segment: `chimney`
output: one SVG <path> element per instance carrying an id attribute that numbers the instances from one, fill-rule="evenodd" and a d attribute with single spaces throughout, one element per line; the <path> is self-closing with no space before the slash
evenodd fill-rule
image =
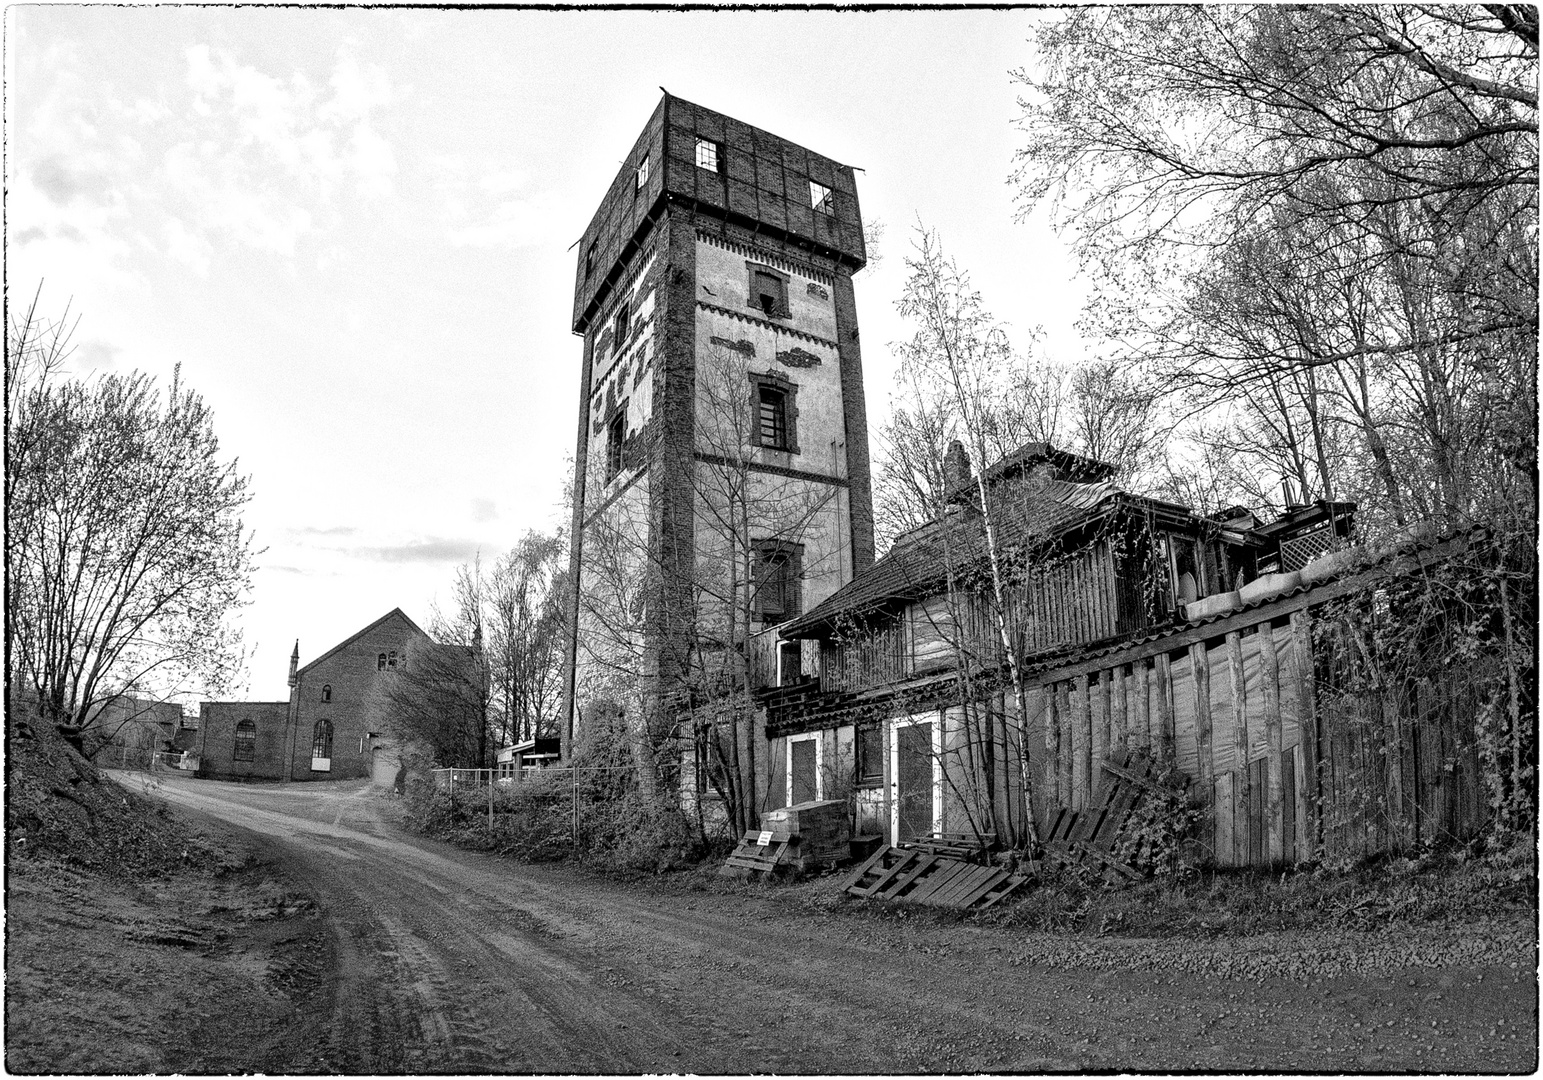
<path id="1" fill-rule="evenodd" d="M 961 442 L 955 438 L 950 444 L 943 463 L 943 477 L 945 493 L 952 491 L 969 481 L 971 474 L 971 466 L 970 459 Z"/>

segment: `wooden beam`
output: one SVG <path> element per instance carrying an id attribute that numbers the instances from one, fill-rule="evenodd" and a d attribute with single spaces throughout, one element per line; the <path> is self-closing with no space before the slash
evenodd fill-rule
<path id="1" fill-rule="evenodd" d="M 1148 668 L 1144 658 L 1132 663 L 1132 695 L 1135 707 L 1132 725 L 1132 749 L 1150 750 L 1150 704 Z"/>
<path id="2" fill-rule="evenodd" d="M 1074 806 L 1083 807 L 1090 805 L 1092 800 L 1093 775 L 1092 731 L 1089 678 L 1084 675 L 1074 680 L 1072 690 L 1073 740 L 1076 756 L 1074 770 Z"/>
<path id="3" fill-rule="evenodd" d="M 1267 762 L 1267 786 L 1268 858 L 1273 865 L 1284 860 L 1283 804 L 1281 755 L 1284 748 L 1283 727 L 1280 704 L 1279 663 L 1272 628 L 1267 623 L 1258 628 L 1261 662 L 1261 682 L 1264 722 L 1268 749 Z"/>
<path id="4" fill-rule="evenodd" d="M 1090 746 L 1092 778 L 1096 784 L 1098 764 L 1108 755 L 1110 741 L 1108 700 L 1109 696 L 1109 672 L 1099 673 L 1090 680 L 1089 688 L 1090 696 L 1091 734 Z"/>
<path id="5" fill-rule="evenodd" d="M 1045 752 L 1043 794 L 1047 820 L 1053 820 L 1052 809 L 1066 805 L 1059 797 L 1060 755 L 1060 727 L 1057 712 L 1057 701 L 1054 687 L 1047 685 L 1043 689 L 1044 735 Z"/>
<path id="6" fill-rule="evenodd" d="M 1173 703 L 1173 691 L 1169 655 L 1165 653 L 1160 653 L 1155 657 L 1153 669 L 1156 682 L 1157 702 L 1157 724 L 1156 743 L 1158 760 L 1167 765 L 1172 765 L 1176 758 L 1175 736 L 1176 732 Z"/>
<path id="7" fill-rule="evenodd" d="M 1127 673 L 1124 665 L 1118 665 L 1106 671 L 1106 676 L 1111 680 L 1109 697 L 1111 713 L 1111 749 L 1123 750 L 1128 748 L 1127 693 Z"/>
<path id="8" fill-rule="evenodd" d="M 1073 721 L 1070 696 L 1071 683 L 1058 683 L 1055 691 L 1058 696 L 1058 711 L 1060 719 L 1060 738 L 1062 751 L 1060 757 L 1061 772 L 1059 784 L 1062 797 L 1061 804 L 1069 808 L 1074 806 L 1073 795 L 1074 760 Z"/>
<path id="9" fill-rule="evenodd" d="M 1234 808 L 1240 813 L 1242 820 L 1236 823 L 1233 832 L 1235 848 L 1240 846 L 1246 853 L 1246 841 L 1240 845 L 1236 843 L 1238 838 L 1248 837 L 1247 816 L 1249 801 L 1248 755 L 1249 751 L 1246 682 L 1242 652 L 1241 632 L 1235 631 L 1226 635 L 1225 644 L 1227 653 L 1234 724 L 1234 781 L 1232 789 Z M 1234 865 L 1247 865 L 1246 854 Z"/>
<path id="10" fill-rule="evenodd" d="M 1299 818 L 1298 837 L 1299 861 L 1310 861 L 1316 859 L 1321 842 L 1320 825 L 1320 724 L 1316 709 L 1315 678 L 1311 625 L 1311 616 L 1305 609 L 1293 614 L 1290 621 L 1294 642 L 1294 657 L 1297 667 L 1296 687 L 1300 733 L 1299 739 L 1303 754 L 1302 768 L 1297 771 L 1297 784 L 1301 792 L 1304 813 Z"/>
<path id="11" fill-rule="evenodd" d="M 1202 643 L 1196 643 L 1189 648 L 1188 658 L 1191 668 L 1194 693 L 1199 787 L 1206 802 L 1211 803 L 1214 798 L 1214 768 L 1210 704 L 1209 663 L 1207 647 Z"/>

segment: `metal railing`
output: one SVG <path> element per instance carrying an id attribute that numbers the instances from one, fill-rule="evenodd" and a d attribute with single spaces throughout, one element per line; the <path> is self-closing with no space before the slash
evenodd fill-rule
<path id="1" fill-rule="evenodd" d="M 485 790 L 489 834 L 493 831 L 496 800 L 499 793 L 512 793 L 521 786 L 539 781 L 554 795 L 565 788 L 571 796 L 571 837 L 574 847 L 578 846 L 580 834 L 580 812 L 582 779 L 587 774 L 592 777 L 619 772 L 631 772 L 632 766 L 549 766 L 544 768 L 524 767 L 519 777 L 506 770 L 482 768 L 436 768 L 432 770 L 435 786 L 446 792 L 449 805 L 454 809 L 458 798 L 465 800 L 476 794 L 479 807 Z"/>

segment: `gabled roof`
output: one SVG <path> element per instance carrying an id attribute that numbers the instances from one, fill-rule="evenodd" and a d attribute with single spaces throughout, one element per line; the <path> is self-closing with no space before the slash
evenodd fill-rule
<path id="1" fill-rule="evenodd" d="M 302 674 L 318 664 L 334 655 L 393 618 L 399 619 L 418 634 L 426 638 L 428 637 L 398 606 L 297 670 L 297 674 Z"/>

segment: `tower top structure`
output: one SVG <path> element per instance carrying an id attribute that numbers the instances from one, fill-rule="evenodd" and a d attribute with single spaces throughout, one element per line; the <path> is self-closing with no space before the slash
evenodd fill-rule
<path id="1" fill-rule="evenodd" d="M 574 333 L 584 334 L 671 203 L 693 210 L 699 229 L 713 219 L 830 260 L 854 273 L 867 263 L 854 170 L 790 141 L 666 92 L 628 155 L 584 233 L 580 246 L 572 326 Z"/>

